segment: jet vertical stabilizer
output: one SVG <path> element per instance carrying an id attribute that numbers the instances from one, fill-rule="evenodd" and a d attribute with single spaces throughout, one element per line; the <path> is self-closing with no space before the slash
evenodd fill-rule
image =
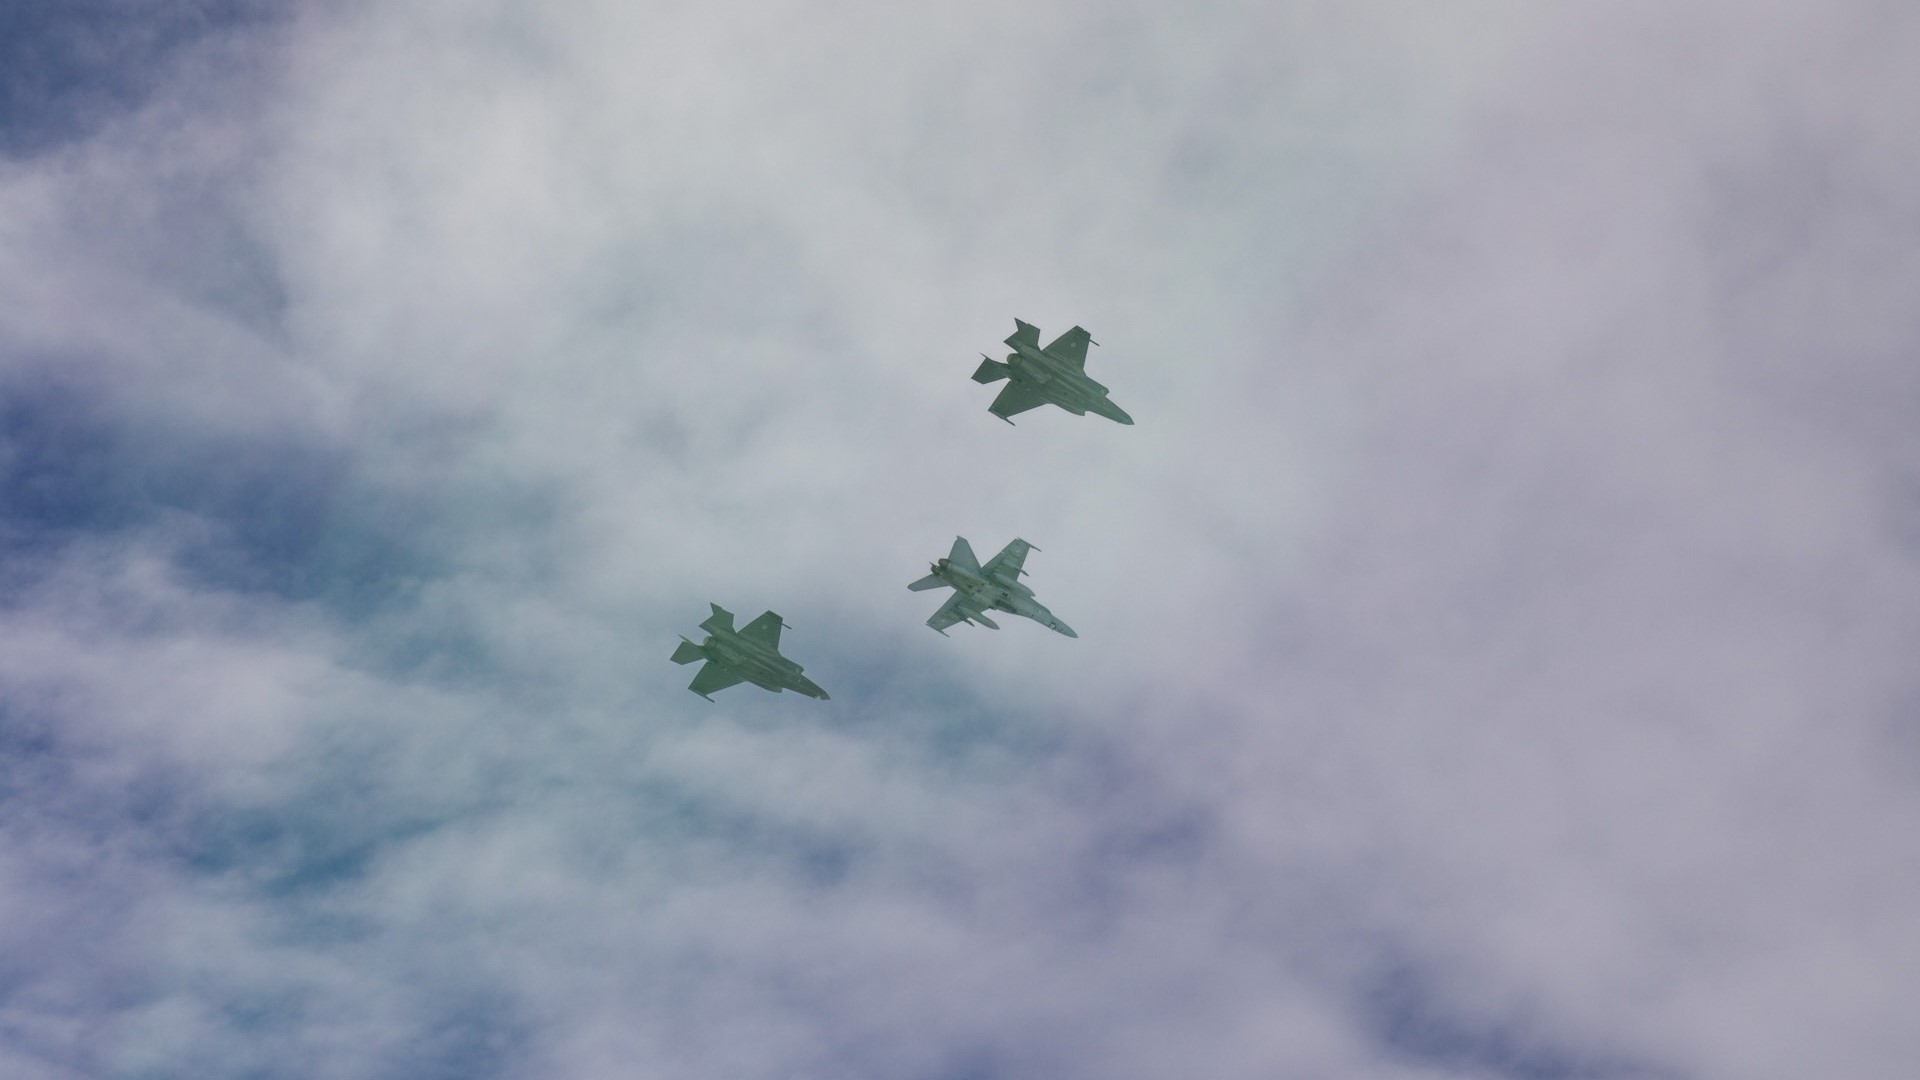
<path id="1" fill-rule="evenodd" d="M 1019 349 L 1022 345 L 1029 346 L 1037 352 L 1040 348 L 1039 331 L 1037 327 L 1016 318 L 1016 332 L 1005 340 L 1004 344 Z"/>
<path id="2" fill-rule="evenodd" d="M 718 605 L 710 603 L 713 612 L 708 619 L 699 624 L 701 628 L 715 634 L 734 632 L 733 618 L 732 614 Z"/>
<path id="3" fill-rule="evenodd" d="M 948 561 L 951 565 L 956 566 L 977 576 L 980 571 L 980 566 L 967 540 L 963 537 L 957 537 L 951 549 Z"/>

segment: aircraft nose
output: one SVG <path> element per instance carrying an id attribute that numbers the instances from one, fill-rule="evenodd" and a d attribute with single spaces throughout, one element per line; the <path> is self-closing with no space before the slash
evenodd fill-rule
<path id="1" fill-rule="evenodd" d="M 1071 627 L 1064 623 L 1056 621 L 1052 627 L 1060 633 L 1071 638 L 1077 638 L 1077 634 Z"/>

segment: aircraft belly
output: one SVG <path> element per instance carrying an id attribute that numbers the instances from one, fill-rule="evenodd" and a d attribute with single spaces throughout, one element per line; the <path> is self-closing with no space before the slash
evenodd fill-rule
<path id="1" fill-rule="evenodd" d="M 1017 614 L 1035 621 L 1044 623 L 1052 620 L 1052 614 L 1048 609 L 1036 601 L 1023 599 L 1016 608 L 1008 608 Z"/>

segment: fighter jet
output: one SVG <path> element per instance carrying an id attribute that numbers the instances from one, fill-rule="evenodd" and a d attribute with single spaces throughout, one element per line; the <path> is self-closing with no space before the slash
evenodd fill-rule
<path id="1" fill-rule="evenodd" d="M 829 694 L 803 675 L 803 667 L 779 654 L 778 647 L 783 620 L 770 609 L 736 632 L 731 613 L 713 603 L 711 616 L 699 625 L 709 634 L 698 646 L 684 637 L 670 659 L 682 665 L 705 659 L 706 663 L 696 674 L 688 689 L 711 702 L 713 692 L 747 681 L 770 691 L 789 689 L 825 701 Z"/>
<path id="2" fill-rule="evenodd" d="M 979 565 L 966 538 L 957 536 L 949 556 L 930 565 L 931 573 L 907 586 L 912 592 L 944 587 L 954 587 L 955 593 L 926 623 L 945 637 L 945 628 L 962 621 L 997 629 L 999 625 L 982 613 L 991 608 L 1030 618 L 1065 636 L 1077 637 L 1077 633 L 1035 600 L 1031 589 L 1018 581 L 1027 551 L 1036 549 L 1022 539 L 1015 538 L 983 567 Z"/>
<path id="3" fill-rule="evenodd" d="M 1011 379 L 988 408 L 991 413 L 1011 424 L 1010 416 L 1050 403 L 1080 416 L 1092 411 L 1122 424 L 1133 425 L 1132 417 L 1107 398 L 1108 389 L 1083 373 L 1087 346 L 1092 340 L 1088 332 L 1076 325 L 1042 350 L 1037 327 L 1016 319 L 1016 332 L 1004 341 L 1015 350 L 1002 364 L 986 356 L 971 378 L 984 385 L 1003 379 Z"/>

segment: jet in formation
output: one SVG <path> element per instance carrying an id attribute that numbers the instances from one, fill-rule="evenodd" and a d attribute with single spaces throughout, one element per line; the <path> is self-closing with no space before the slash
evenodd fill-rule
<path id="1" fill-rule="evenodd" d="M 778 648 L 783 620 L 770 609 L 737 631 L 734 627 L 732 614 L 714 603 L 710 617 L 698 625 L 709 633 L 703 642 L 697 645 L 684 637 L 670 659 L 682 665 L 705 659 L 688 689 L 711 702 L 711 693 L 746 681 L 773 692 L 789 689 L 825 701 L 829 694 L 803 675 L 803 667 L 781 655 Z"/>
<path id="2" fill-rule="evenodd" d="M 1091 411 L 1125 425 L 1133 424 L 1132 418 L 1108 398 L 1108 389 L 1084 374 L 1087 344 L 1093 343 L 1088 332 L 1076 325 L 1042 349 L 1037 328 L 1016 318 L 1016 332 L 1004 342 L 1014 349 L 1003 364 L 983 355 L 983 361 L 971 378 L 984 385 L 1003 379 L 1010 380 L 989 407 L 990 412 L 1011 424 L 1010 416 L 1050 403 L 1079 416 Z"/>
<path id="3" fill-rule="evenodd" d="M 931 573 L 907 586 L 912 592 L 952 586 L 955 592 L 926 623 L 945 636 L 945 628 L 962 621 L 997 629 L 997 624 L 983 613 L 990 608 L 1026 617 L 1064 635 L 1077 638 L 1077 633 L 1034 599 L 1033 591 L 1018 580 L 1027 551 L 1038 550 L 1017 537 L 982 568 L 965 537 L 957 537 L 948 556 L 930 565 Z"/>

